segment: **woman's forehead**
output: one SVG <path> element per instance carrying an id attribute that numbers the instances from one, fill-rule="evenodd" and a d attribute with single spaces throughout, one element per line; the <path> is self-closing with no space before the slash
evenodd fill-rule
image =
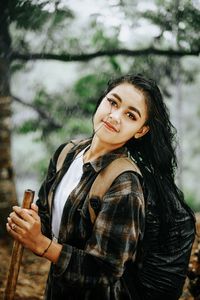
<path id="1" fill-rule="evenodd" d="M 120 101 L 141 102 L 145 102 L 145 98 L 144 95 L 141 90 L 140 90 L 130 83 L 128 83 L 124 82 L 114 87 L 114 88 L 110 90 L 108 94 L 111 95 L 116 96 L 116 98 L 120 98 L 122 100 Z"/>

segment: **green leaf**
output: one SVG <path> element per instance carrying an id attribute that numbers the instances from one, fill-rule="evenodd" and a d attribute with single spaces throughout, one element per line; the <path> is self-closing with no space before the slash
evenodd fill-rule
<path id="1" fill-rule="evenodd" d="M 38 124 L 37 120 L 33 119 L 35 120 L 28 120 L 23 123 L 23 124 L 18 127 L 17 131 L 20 133 L 26 134 L 30 132 L 38 130 Z"/>

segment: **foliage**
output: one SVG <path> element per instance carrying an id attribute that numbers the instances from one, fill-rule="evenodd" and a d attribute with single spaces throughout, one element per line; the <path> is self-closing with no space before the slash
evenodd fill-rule
<path id="1" fill-rule="evenodd" d="M 16 27 L 20 29 L 25 29 L 25 30 L 29 29 L 38 31 L 44 23 L 45 23 L 49 16 L 48 12 L 44 10 L 45 3 L 39 3 L 35 5 L 30 1 L 19 0 L 15 0 L 13 1 L 8 1 L 9 22 L 12 23 L 12 22 L 16 23 Z"/>
<path id="2" fill-rule="evenodd" d="M 26 134 L 33 131 L 36 131 L 38 127 L 38 121 L 34 119 L 30 119 L 26 121 L 25 121 L 19 126 L 18 131 L 23 134 Z"/>
<path id="3" fill-rule="evenodd" d="M 12 47 L 14 51 L 18 51 L 21 53 L 25 53 L 33 51 L 35 49 L 42 51 L 48 50 L 52 49 L 52 43 L 48 43 L 54 39 L 55 39 L 54 32 L 55 34 L 55 29 L 60 31 L 60 26 L 67 24 L 68 20 L 72 20 L 74 17 L 73 12 L 69 8 L 60 6 L 62 1 L 58 0 L 50 1 L 41 1 L 17 0 L 12 1 L 8 1 L 7 11 L 7 15 L 8 21 L 10 25 L 10 33 L 12 37 Z"/>
<path id="4" fill-rule="evenodd" d="M 192 207 L 195 212 L 199 212 L 200 210 L 200 204 L 197 200 L 195 196 L 192 192 L 185 192 L 185 195 L 186 201 L 190 207 Z"/>
<path id="5" fill-rule="evenodd" d="M 136 0 L 116 1 L 105 1 L 105 12 L 100 11 L 89 16 L 85 22 L 81 24 L 80 15 L 67 4 L 59 0 L 50 1 L 46 0 L 15 0 L 9 2 L 8 10 L 10 35 L 12 40 L 12 51 L 22 53 L 52 53 L 60 55 L 64 53 L 81 55 L 86 53 L 104 50 L 113 50 L 122 48 L 133 49 L 147 48 L 189 50 L 200 49 L 200 10 L 194 5 L 193 1 L 185 0 L 169 1 L 159 0 L 151 1 L 152 9 L 145 8 L 144 2 Z M 71 87 L 49 94 L 41 83 L 35 87 L 36 91 L 31 103 L 37 114 L 34 118 L 25 120 L 17 130 L 22 133 L 28 133 L 32 131 L 40 131 L 40 137 L 46 145 L 47 149 L 51 152 L 60 142 L 79 134 L 91 134 L 91 116 L 98 98 L 104 89 L 110 77 L 132 72 L 141 73 L 156 80 L 161 87 L 166 97 L 171 97 L 171 86 L 176 84 L 178 78 L 181 83 L 189 83 L 194 81 L 198 72 L 196 68 L 188 69 L 179 57 L 150 55 L 136 57 L 108 56 L 79 64 L 76 81 Z M 12 61 L 11 72 L 20 72 L 23 65 L 20 61 Z M 150 30 L 143 36 L 138 33 L 144 24 L 155 29 L 149 34 Z M 129 28 L 129 37 L 126 41 L 123 36 L 124 28 Z M 114 17 L 121 21 L 114 23 L 108 21 Z"/>
<path id="6" fill-rule="evenodd" d="M 101 92 L 104 90 L 108 80 L 108 74 L 101 74 L 101 76 L 98 75 L 100 74 L 89 74 L 77 80 L 72 90 L 72 94 L 75 99 L 77 99 L 77 102 L 79 102 L 79 107 L 81 111 L 85 114 L 87 114 L 91 115 L 93 112 L 95 108 L 98 96 L 100 97 Z"/>
<path id="7" fill-rule="evenodd" d="M 171 34 L 172 44 L 167 46 L 189 49 L 193 48 L 200 49 L 200 36 L 199 32 L 200 26 L 199 22 L 200 16 L 200 10 L 193 5 L 192 1 L 184 0 L 171 1 L 157 0 L 156 3 L 156 10 L 148 10 L 141 15 L 147 19 L 148 19 L 160 28 L 160 34 L 153 40 L 157 43 L 161 43 L 166 44 L 166 33 Z"/>

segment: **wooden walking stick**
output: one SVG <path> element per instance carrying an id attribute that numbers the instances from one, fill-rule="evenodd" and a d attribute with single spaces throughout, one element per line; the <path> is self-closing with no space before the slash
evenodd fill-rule
<path id="1" fill-rule="evenodd" d="M 17 280 L 19 272 L 21 262 L 23 253 L 23 247 L 19 242 L 15 240 L 13 245 L 12 252 L 9 269 L 7 278 L 7 282 L 5 290 L 4 299 L 5 300 L 10 300 L 14 299 L 15 292 L 16 288 Z M 29 209 L 33 201 L 34 195 L 34 191 L 30 190 L 25 190 L 24 195 L 22 206 L 22 208 L 25 208 Z"/>

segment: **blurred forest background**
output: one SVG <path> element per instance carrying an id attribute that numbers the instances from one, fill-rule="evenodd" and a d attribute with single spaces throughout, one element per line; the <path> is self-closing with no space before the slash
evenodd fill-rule
<path id="1" fill-rule="evenodd" d="M 170 110 L 172 122 L 177 129 L 178 144 L 177 149 L 179 164 L 177 175 L 177 183 L 184 191 L 187 203 L 196 211 L 200 211 L 199 186 L 200 170 L 200 105 L 199 96 L 200 74 L 200 0 L 93 0 L 15 0 L 9 1 L 1 0 L 0 5 L 0 217 L 1 221 L 0 232 L 1 238 L 6 236 L 5 227 L 6 219 L 14 203 L 21 203 L 24 190 L 30 188 L 37 192 L 46 170 L 51 155 L 60 144 L 72 138 L 91 135 L 91 117 L 96 102 L 111 77 L 127 73 L 141 73 L 156 80 L 162 90 L 166 102 Z"/>

